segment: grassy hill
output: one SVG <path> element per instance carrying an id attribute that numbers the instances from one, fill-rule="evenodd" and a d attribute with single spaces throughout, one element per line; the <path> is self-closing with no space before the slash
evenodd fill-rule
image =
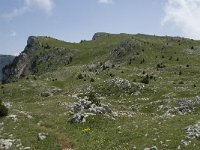
<path id="1" fill-rule="evenodd" d="M 189 125 L 195 125 L 200 119 L 200 80 L 199 76 L 200 72 L 200 62 L 199 58 L 200 52 L 200 41 L 176 37 L 164 37 L 138 34 L 137 35 L 97 33 L 91 41 L 82 41 L 79 43 L 70 43 L 47 37 L 30 37 L 24 51 L 15 59 L 13 63 L 4 69 L 5 80 L 6 84 L 1 85 L 0 98 L 9 109 L 9 117 L 0 118 L 0 147 L 3 140 L 9 139 L 12 144 L 11 149 L 27 149 L 29 148 L 38 150 L 51 149 L 60 149 L 64 150 L 69 149 L 87 150 L 98 149 L 121 150 L 138 149 L 138 150 L 155 146 L 159 149 L 200 149 L 200 144 L 198 140 L 200 135 L 194 135 L 197 129 L 192 130 L 193 126 L 186 130 Z M 73 123 L 69 121 L 72 116 L 77 113 L 75 109 L 79 105 L 83 106 L 78 114 L 86 115 L 81 119 L 86 118 L 85 122 L 80 119 L 80 123 Z M 85 107 L 88 102 L 95 104 L 95 114 L 92 110 L 92 105 L 89 109 Z M 104 113 L 100 110 L 103 106 L 107 106 L 111 110 Z M 38 133 L 42 134 L 46 137 L 43 141 Z"/>

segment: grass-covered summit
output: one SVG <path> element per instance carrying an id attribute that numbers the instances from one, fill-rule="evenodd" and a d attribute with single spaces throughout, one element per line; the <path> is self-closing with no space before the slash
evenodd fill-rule
<path id="1" fill-rule="evenodd" d="M 6 140 L 13 144 L 9 149 L 28 148 L 40 150 L 47 149 L 96 149 L 142 149 L 146 148 L 163 149 L 200 149 L 199 139 L 200 124 L 196 124 L 200 119 L 200 81 L 199 77 L 200 69 L 200 62 L 199 58 L 200 52 L 200 41 L 177 37 L 142 35 L 96 33 L 91 41 L 87 41 L 83 40 L 79 43 L 69 43 L 48 37 L 32 36 L 28 39 L 27 45 L 22 53 L 14 59 L 13 63 L 3 69 L 4 75 L 4 83 L 1 87 L 0 98 L 5 106 L 9 107 L 9 116 L 0 119 L 0 150 L 3 146 Z"/>

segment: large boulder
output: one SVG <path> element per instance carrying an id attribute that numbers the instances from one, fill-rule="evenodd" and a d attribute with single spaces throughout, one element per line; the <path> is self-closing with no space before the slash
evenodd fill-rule
<path id="1" fill-rule="evenodd" d="M 109 105 L 108 105 L 101 103 L 93 103 L 96 101 L 92 101 L 90 97 L 85 96 L 84 98 L 78 98 L 78 101 L 73 103 L 73 105 L 71 107 L 71 111 L 72 115 L 69 119 L 68 121 L 71 123 L 77 123 L 86 122 L 86 118 L 92 115 L 100 114 L 103 115 L 107 115 L 111 113 L 112 111 Z"/>

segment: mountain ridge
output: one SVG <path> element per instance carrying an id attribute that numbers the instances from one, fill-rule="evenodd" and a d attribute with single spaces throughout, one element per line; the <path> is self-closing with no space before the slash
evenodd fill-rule
<path id="1" fill-rule="evenodd" d="M 61 63 L 65 64 L 61 66 L 65 66 L 68 65 L 72 62 L 72 58 L 75 54 L 79 56 L 78 52 L 82 49 L 95 49 L 96 46 L 92 46 L 96 43 L 101 44 L 99 45 L 105 48 L 109 47 L 111 49 L 107 50 L 111 54 L 110 58 L 106 58 L 109 60 L 118 59 L 122 59 L 125 55 L 128 57 L 128 53 L 134 53 L 136 54 L 131 54 L 133 58 L 129 58 L 129 61 L 132 61 L 138 52 L 133 49 L 138 49 L 140 52 L 143 48 L 139 45 L 144 45 L 146 40 L 150 40 L 146 45 L 150 42 L 152 42 L 156 45 L 153 41 L 153 39 L 162 39 L 161 44 L 168 39 L 172 39 L 180 42 L 181 40 L 190 41 L 192 40 L 179 37 L 158 36 L 152 35 L 136 34 L 134 35 L 122 33 L 120 34 L 112 34 L 104 32 L 96 32 L 93 37 L 91 41 L 86 41 L 78 43 L 71 43 L 63 41 L 53 38 L 45 36 L 30 36 L 27 41 L 27 44 L 24 50 L 14 59 L 13 63 L 3 69 L 3 79 L 5 82 L 14 81 L 18 80 L 21 77 L 33 74 L 40 74 L 43 72 L 56 70 L 56 65 L 59 67 Z M 61 61 L 60 62 L 55 59 L 57 54 Z M 113 44 L 111 45 L 107 44 L 111 40 Z M 36 68 L 39 64 L 42 68 Z M 87 46 L 80 47 L 85 44 Z M 105 57 L 109 57 L 107 53 Z M 101 40 L 103 42 L 97 42 Z M 86 55 L 81 57 L 87 57 Z M 48 60 L 51 63 L 47 63 Z M 63 56 L 60 55 L 65 55 Z M 81 62 L 84 63 L 86 62 Z"/>

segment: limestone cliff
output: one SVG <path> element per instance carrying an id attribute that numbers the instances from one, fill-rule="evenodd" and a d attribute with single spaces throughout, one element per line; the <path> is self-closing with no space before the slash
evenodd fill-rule
<path id="1" fill-rule="evenodd" d="M 63 66 L 70 64 L 72 60 L 73 52 L 70 48 L 66 48 L 65 46 L 66 42 L 57 40 L 57 39 L 52 38 L 44 36 L 30 36 L 27 41 L 27 44 L 23 52 L 19 53 L 21 54 L 15 58 L 11 64 L 6 66 L 3 70 L 3 82 L 9 82 L 16 81 L 20 78 L 25 77 L 29 75 L 38 75 L 49 71 L 53 71 L 57 69 L 59 67 L 65 65 Z M 51 43 L 60 43 L 55 45 Z"/>
<path id="2" fill-rule="evenodd" d="M 1 83 L 3 76 L 3 74 L 2 69 L 7 65 L 8 65 L 13 61 L 14 57 L 15 56 L 7 55 L 0 55 L 0 83 Z"/>
<path id="3" fill-rule="evenodd" d="M 35 51 L 41 47 L 41 45 L 39 41 L 35 37 L 31 36 L 28 38 L 27 45 L 22 53 L 20 53 L 20 55 L 16 57 L 15 58 L 12 63 L 8 65 L 3 68 L 3 81 L 7 81 L 7 79 L 14 81 L 21 77 L 21 76 L 29 74 L 29 70 L 31 66 L 31 59 L 32 61 L 34 51 Z"/>

